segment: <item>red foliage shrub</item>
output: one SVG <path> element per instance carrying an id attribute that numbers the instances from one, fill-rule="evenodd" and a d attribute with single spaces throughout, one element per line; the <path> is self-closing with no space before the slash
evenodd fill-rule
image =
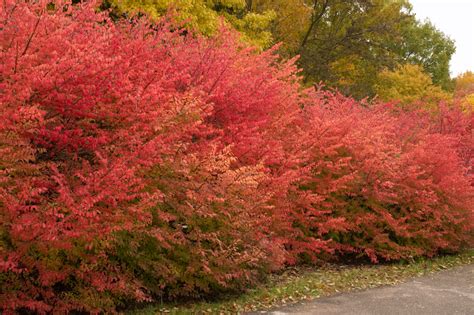
<path id="1" fill-rule="evenodd" d="M 316 109 L 309 108 L 313 137 L 319 142 L 313 154 L 319 161 L 311 180 L 303 182 L 303 187 L 321 196 L 320 203 L 312 203 L 313 211 L 324 213 L 317 223 L 306 227 L 331 241 L 332 247 L 342 253 L 355 253 L 359 256 L 366 256 L 375 262 L 379 259 L 391 260 L 423 255 L 431 256 L 442 251 L 456 251 L 473 243 L 474 216 L 473 211 L 474 190 L 470 187 L 464 154 L 467 147 L 465 127 L 458 129 L 454 126 L 442 134 L 427 114 L 411 112 L 397 113 L 385 105 L 366 107 L 340 95 L 328 94 Z M 332 139 L 332 144 L 322 144 L 322 139 Z M 321 192 L 321 187 L 331 187 L 330 191 Z M 331 227 L 326 224 L 333 221 L 338 223 Z M 321 162 L 326 164 L 320 169 Z"/>
<path id="2" fill-rule="evenodd" d="M 440 109 L 439 114 L 432 118 L 431 129 L 430 127 L 431 132 L 450 136 L 453 139 L 455 147 L 463 163 L 468 176 L 471 178 L 471 184 L 474 185 L 474 111 L 467 112 L 462 110 L 462 103 L 456 101 L 455 104 L 449 107 L 447 106 L 441 106 Z"/>
<path id="3" fill-rule="evenodd" d="M 259 92 L 281 87 L 286 70 L 273 67 L 271 58 L 244 51 L 231 38 L 212 41 L 182 35 L 164 25 L 152 27 L 144 22 L 114 24 L 103 14 L 96 13 L 92 4 L 49 7 L 34 2 L 6 1 L 2 9 L 1 99 L 0 176 L 2 306 L 6 309 L 30 308 L 40 312 L 82 309 L 89 311 L 114 309 L 116 305 L 129 300 L 146 301 L 158 296 L 196 295 L 220 288 L 234 288 L 252 280 L 259 269 L 272 268 L 282 263 L 275 256 L 283 250 L 263 236 L 268 209 L 269 192 L 258 192 L 260 185 L 266 185 L 268 173 L 258 159 L 253 163 L 237 163 L 235 156 L 243 146 L 259 140 L 241 126 L 246 124 L 255 130 L 275 119 L 271 113 L 226 125 L 226 116 L 253 103 L 245 104 L 235 82 L 227 82 L 224 70 L 232 71 L 239 81 L 252 61 L 264 68 L 263 74 L 255 72 L 255 80 L 267 80 Z M 233 100 L 219 101 L 222 93 Z M 283 91 L 274 93 L 283 99 Z"/>

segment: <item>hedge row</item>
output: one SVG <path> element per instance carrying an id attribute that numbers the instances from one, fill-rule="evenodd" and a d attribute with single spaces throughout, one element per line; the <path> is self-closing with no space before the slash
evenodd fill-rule
<path id="1" fill-rule="evenodd" d="M 5 313 L 29 309 L 39 313 L 72 311 L 113 312 L 134 303 L 190 297 L 243 288 L 285 265 L 344 256 L 365 257 L 376 262 L 459 250 L 474 243 L 472 166 L 473 162 L 473 114 L 440 106 L 438 113 L 404 112 L 389 104 L 369 104 L 320 89 L 303 89 L 293 60 L 283 62 L 273 49 L 260 53 L 241 43 L 234 32 L 223 29 L 220 35 L 209 40 L 167 24 L 151 25 L 145 20 L 113 22 L 90 3 L 73 5 L 47 4 L 42 1 L 6 0 L 0 7 L 0 270 L 0 307 Z"/>

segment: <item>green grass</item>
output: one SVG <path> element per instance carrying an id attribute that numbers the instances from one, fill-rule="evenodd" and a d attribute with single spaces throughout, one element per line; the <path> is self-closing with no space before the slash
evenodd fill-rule
<path id="1" fill-rule="evenodd" d="M 341 292 L 345 292 L 401 283 L 411 278 L 462 265 L 474 263 L 474 249 L 458 255 L 446 256 L 430 259 L 421 259 L 407 263 L 398 263 L 383 265 L 366 265 L 358 266 L 330 265 L 317 268 L 294 268 L 277 275 L 272 275 L 266 284 L 249 290 L 241 295 L 214 302 L 204 302 L 182 305 L 172 305 L 168 304 L 156 305 L 132 312 L 129 314 L 158 314 L 162 313 L 179 314 L 232 314 L 260 310 L 267 310 L 271 308 L 329 295 Z"/>

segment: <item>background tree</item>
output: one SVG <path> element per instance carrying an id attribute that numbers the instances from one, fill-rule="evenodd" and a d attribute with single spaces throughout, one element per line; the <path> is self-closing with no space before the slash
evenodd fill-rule
<path id="1" fill-rule="evenodd" d="M 275 18 L 274 12 L 270 10 L 258 13 L 249 11 L 246 0 L 215 0 L 211 1 L 181 0 L 103 0 L 103 8 L 112 8 L 116 14 L 129 14 L 144 13 L 156 20 L 170 11 L 174 13 L 179 21 L 183 22 L 189 27 L 205 35 L 214 35 L 218 29 L 222 18 L 225 23 L 230 25 L 242 34 L 244 40 L 257 46 L 262 48 L 266 48 L 270 46 L 272 42 L 272 36 L 269 30 L 271 21 Z"/>
<path id="2" fill-rule="evenodd" d="M 338 88 L 343 92 L 359 98 L 374 95 L 374 85 L 378 73 L 384 69 L 394 70 L 398 65 L 407 63 L 420 65 L 431 78 L 433 82 L 447 90 L 453 88 L 449 73 L 449 62 L 455 50 L 454 42 L 428 22 L 418 22 L 412 12 L 412 7 L 407 0 L 364 0 L 352 1 L 330 0 L 254 0 L 252 9 L 261 12 L 272 10 L 276 12 L 277 16 L 273 24 L 272 31 L 275 41 L 283 43 L 282 54 L 288 56 L 301 55 L 300 65 L 304 70 L 306 81 L 310 83 L 322 81 L 327 85 Z"/>
<path id="3" fill-rule="evenodd" d="M 422 66 L 406 64 L 393 71 L 385 70 L 380 73 L 377 78 L 377 83 L 375 86 L 375 90 L 378 96 L 385 101 L 399 101 L 399 105 L 405 108 L 411 107 L 416 110 L 416 106 L 424 106 L 434 111 L 440 101 L 448 101 L 451 97 L 449 93 L 443 90 L 438 86 L 434 85 L 429 75 L 424 72 Z"/>
<path id="4" fill-rule="evenodd" d="M 281 43 L 282 45 L 280 51 L 284 56 L 289 57 L 296 55 L 298 52 L 305 30 L 307 30 L 313 13 L 313 8 L 308 0 L 247 0 L 248 5 L 248 9 L 254 12 L 263 12 L 271 10 L 277 15 L 271 26 L 271 30 L 273 37 L 275 43 Z"/>
<path id="5" fill-rule="evenodd" d="M 277 16 L 272 29 L 275 40 L 283 42 L 282 54 L 286 56 L 301 55 L 299 64 L 304 70 L 305 79 L 308 84 L 321 81 L 329 86 L 336 87 L 346 94 L 351 94 L 360 98 L 373 94 L 371 90 L 376 73 L 385 67 L 394 67 L 396 64 L 394 52 L 390 50 L 390 42 L 400 40 L 399 31 L 400 22 L 406 15 L 401 13 L 406 3 L 397 1 L 371 0 L 346 1 L 336 0 L 298 0 L 290 1 L 272 0 L 260 0 L 254 9 L 262 11 L 269 10 L 274 10 Z"/>
<path id="6" fill-rule="evenodd" d="M 458 93 L 462 93 L 462 94 L 474 92 L 474 73 L 470 71 L 466 71 L 466 72 L 459 75 L 455 80 L 455 91 Z"/>
<path id="7" fill-rule="evenodd" d="M 445 90 L 453 90 L 453 83 L 450 77 L 449 68 L 449 63 L 453 54 L 455 53 L 455 45 L 453 40 L 440 31 L 429 21 L 421 22 L 413 18 L 403 20 L 401 29 L 403 40 L 400 45 L 394 46 L 399 48 L 400 62 L 405 62 L 417 64 L 423 67 L 425 72 L 429 74 L 434 84 L 440 85 Z"/>
<path id="8" fill-rule="evenodd" d="M 455 80 L 455 90 L 454 94 L 456 99 L 460 101 L 463 107 L 467 110 L 474 111 L 474 72 L 468 71 L 458 76 Z"/>

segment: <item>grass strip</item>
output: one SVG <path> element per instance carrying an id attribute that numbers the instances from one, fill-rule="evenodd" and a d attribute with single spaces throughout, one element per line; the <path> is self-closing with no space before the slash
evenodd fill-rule
<path id="1" fill-rule="evenodd" d="M 133 314 L 235 314 L 254 311 L 262 311 L 281 306 L 342 292 L 346 292 L 402 283 L 412 278 L 436 272 L 441 270 L 474 263 L 474 249 L 457 255 L 443 256 L 430 259 L 423 258 L 408 262 L 403 262 L 381 265 L 360 265 L 356 266 L 338 265 L 329 265 L 321 267 L 309 267 L 289 268 L 280 274 L 272 275 L 266 283 L 260 286 L 253 288 L 238 296 L 233 296 L 213 302 L 204 302 L 176 305 L 169 304 L 153 305 L 129 313 Z"/>

